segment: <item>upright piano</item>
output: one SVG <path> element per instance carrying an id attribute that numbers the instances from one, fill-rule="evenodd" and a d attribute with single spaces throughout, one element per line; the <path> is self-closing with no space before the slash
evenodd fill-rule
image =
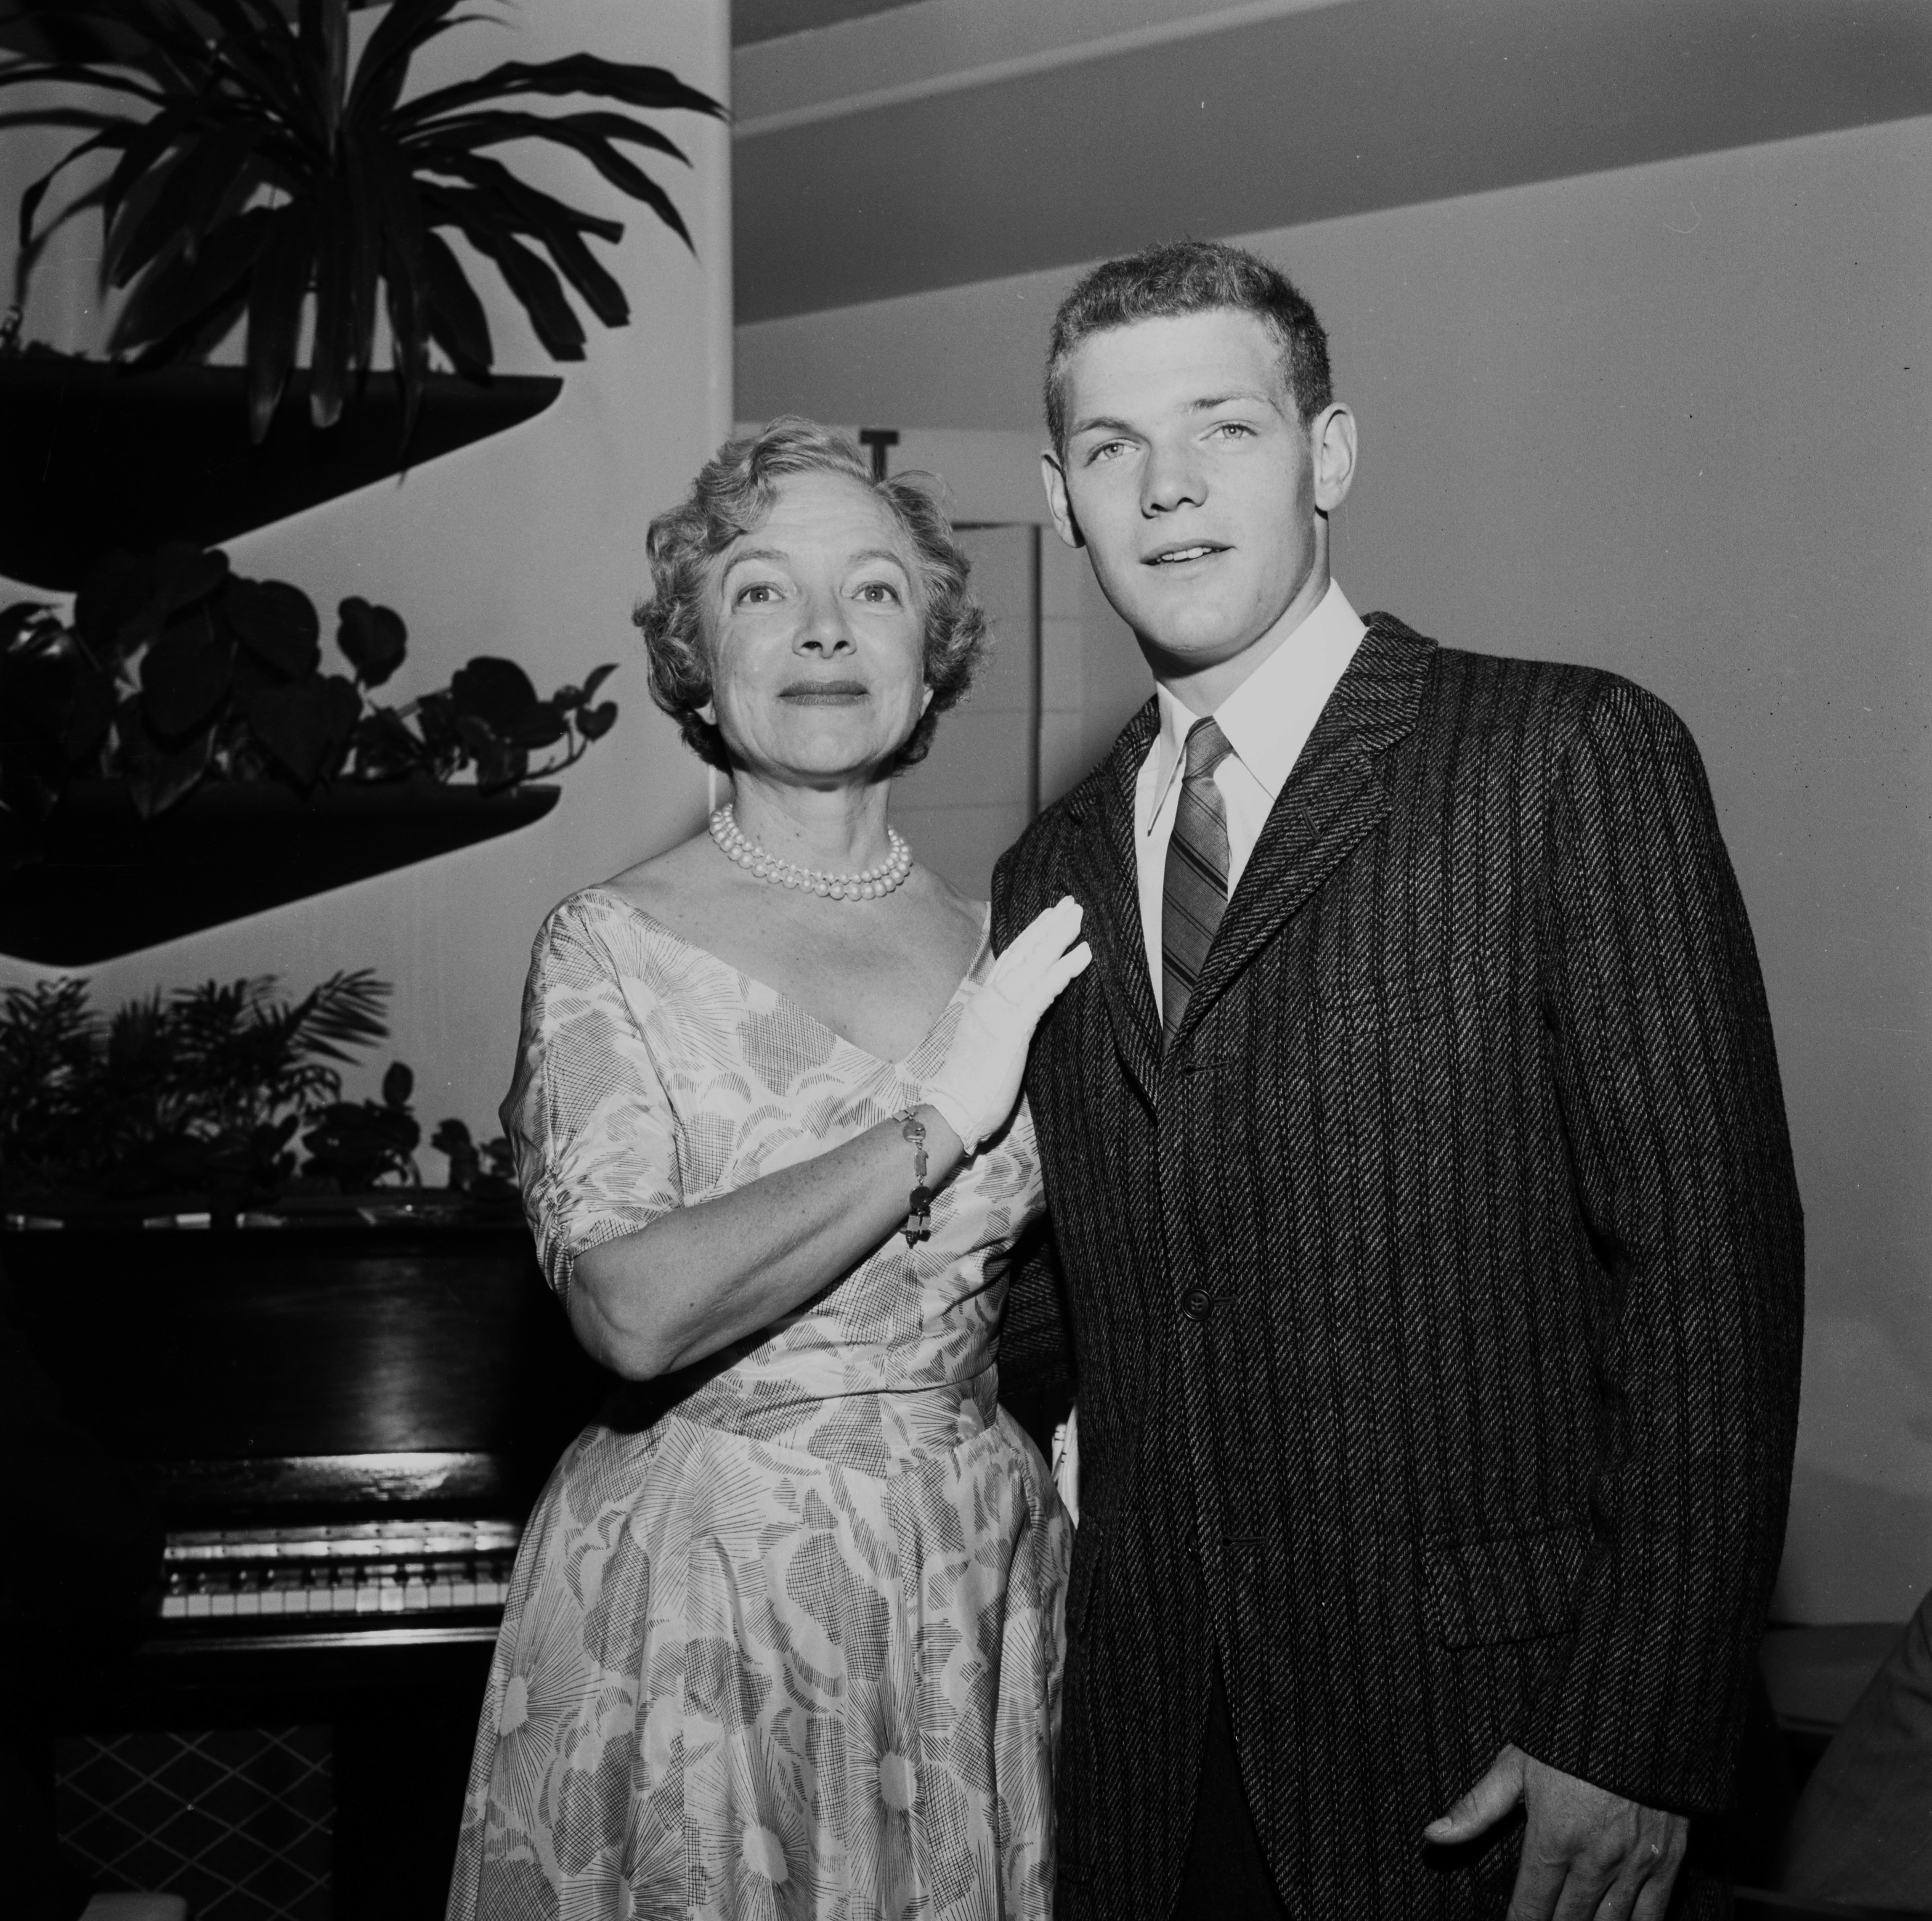
<path id="1" fill-rule="evenodd" d="M 8 1316 L 62 1391 L 69 1416 L 148 1480 L 166 1527 L 165 1556 L 136 1652 L 61 1703 L 56 1734 L 63 1839 L 110 1883 L 168 1887 L 236 1921 L 401 1921 L 441 1913 L 483 1683 L 523 1521 L 549 1470 L 610 1384 L 581 1353 L 539 1275 L 521 1227 L 368 1226 L 6 1233 Z"/>

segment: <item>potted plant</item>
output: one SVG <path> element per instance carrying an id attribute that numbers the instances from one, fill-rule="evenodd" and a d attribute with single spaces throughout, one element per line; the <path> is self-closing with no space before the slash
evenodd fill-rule
<path id="1" fill-rule="evenodd" d="M 596 697 L 613 665 L 542 699 L 515 662 L 476 656 L 442 688 L 396 706 L 374 697 L 406 658 L 408 629 L 394 610 L 353 596 L 339 604 L 334 671 L 324 660 L 318 610 L 295 586 L 235 575 L 224 554 L 177 544 L 144 558 L 112 555 L 92 573 L 68 617 L 38 601 L 0 609 L 0 952 L 57 966 L 86 964 L 478 841 L 542 817 L 557 796 L 544 781 L 572 764 L 616 722 L 616 703 Z"/>
<path id="2" fill-rule="evenodd" d="M 553 359 L 580 360 L 586 336 L 566 286 L 607 326 L 628 322 L 628 301 L 587 243 L 620 238 L 623 226 L 533 187 L 490 150 L 532 139 L 571 151 L 691 244 L 675 203 L 626 148 L 685 160 L 677 145 L 634 110 L 724 113 L 721 104 L 663 69 L 578 54 L 542 63 L 503 62 L 474 79 L 404 99 L 415 55 L 466 18 L 456 0 L 397 0 L 352 60 L 347 0 L 300 0 L 293 25 L 275 0 L 62 0 L 56 13 L 66 34 L 91 25 L 102 34 L 92 57 L 17 56 L 0 65 L 0 88 L 50 83 L 119 97 L 125 107 L 68 100 L 20 110 L 0 124 L 70 127 L 85 136 L 21 196 L 22 276 L 45 241 L 40 211 L 56 176 L 88 156 L 114 157 L 106 178 L 66 210 L 98 206 L 104 223 L 104 275 L 128 295 L 112 342 L 125 365 L 106 369 L 0 346 L 0 376 L 16 454 L 0 475 L 0 570 L 37 584 L 71 589 L 88 560 L 110 549 L 187 537 L 206 545 L 400 469 L 405 457 L 427 458 L 418 421 L 432 398 L 500 387 L 484 309 L 445 233 L 457 233 L 494 265 Z M 112 463 L 100 462 L 100 435 L 123 414 L 145 439 L 182 400 L 163 393 L 166 369 L 189 375 L 188 403 L 225 407 L 232 430 L 212 445 L 212 484 L 182 474 L 178 448 L 121 446 Z M 246 328 L 246 366 L 235 370 L 194 367 L 238 322 Z M 488 433 L 548 403 L 555 384 L 496 410 Z M 310 433 L 275 425 L 291 387 L 306 398 Z M 576 97 L 616 104 L 544 114 L 525 103 Z M 314 346 L 305 377 L 295 368 L 298 337 L 312 314 Z M 374 373 L 380 317 L 388 331 L 390 374 Z M 434 451 L 478 437 L 442 426 Z M 93 412 L 93 435 L 76 433 L 76 410 Z M 361 411 L 363 430 L 325 448 Z M 454 382 L 430 371 L 434 353 L 454 369 Z M 244 418 L 253 454 L 232 444 Z"/>

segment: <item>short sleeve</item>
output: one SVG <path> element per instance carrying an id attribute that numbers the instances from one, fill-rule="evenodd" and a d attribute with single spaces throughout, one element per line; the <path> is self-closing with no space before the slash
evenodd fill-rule
<path id="1" fill-rule="evenodd" d="M 550 915 L 536 940 L 524 993 L 518 1062 L 513 1086 L 500 1110 L 540 1262 L 550 1287 L 566 1294 L 576 1258 L 589 1248 L 638 1230 L 682 1203 L 676 1120 L 632 999 L 649 990 L 644 982 L 622 979 L 609 948 L 570 901 Z"/>

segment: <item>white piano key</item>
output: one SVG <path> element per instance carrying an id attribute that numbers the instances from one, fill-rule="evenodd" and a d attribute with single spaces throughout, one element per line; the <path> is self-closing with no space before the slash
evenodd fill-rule
<path id="1" fill-rule="evenodd" d="M 185 1618 L 188 1614 L 188 1597 L 184 1595 L 170 1594 L 163 1598 L 160 1610 L 161 1617 L 164 1619 Z"/>
<path id="2" fill-rule="evenodd" d="M 478 1584 L 472 1581 L 459 1581 L 452 1584 L 453 1599 L 452 1605 L 458 1608 L 469 1608 L 478 1605 Z"/>
<path id="3" fill-rule="evenodd" d="M 447 1580 L 432 1581 L 428 1584 L 424 1605 L 430 1609 L 448 1609 L 458 1605 L 454 1599 L 454 1584 Z"/>
<path id="4" fill-rule="evenodd" d="M 259 1591 L 244 1590 L 234 1596 L 235 1612 L 238 1617 L 259 1617 L 262 1613 L 263 1597 Z"/>
<path id="5" fill-rule="evenodd" d="M 210 1614 L 210 1597 L 205 1593 L 191 1593 L 184 1597 L 184 1611 L 187 1617 L 194 1619 L 208 1618 Z"/>
<path id="6" fill-rule="evenodd" d="M 236 1614 L 236 1596 L 232 1593 L 215 1593 L 208 1597 L 211 1603 L 210 1613 L 214 1618 L 232 1618 Z"/>

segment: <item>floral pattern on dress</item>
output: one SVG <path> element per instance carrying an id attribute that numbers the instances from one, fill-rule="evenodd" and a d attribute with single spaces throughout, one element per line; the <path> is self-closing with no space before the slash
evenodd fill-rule
<path id="1" fill-rule="evenodd" d="M 910 1248 L 898 1236 L 839 1282 L 731 1354 L 648 1425 L 596 1422 L 567 1451 L 536 1507 L 520 1551 L 484 1704 L 448 1911 L 450 1921 L 954 1921 L 1049 1914 L 1053 1874 L 1052 1781 L 1070 1529 L 1036 1449 L 998 1405 L 996 1354 L 1006 1250 L 1042 1201 L 1032 1127 L 1024 1108 L 934 1198 L 932 1239 Z M 933 1031 L 902 1062 L 882 1062 L 607 889 L 567 900 L 547 921 L 532 955 L 517 1079 L 503 1110 L 544 1271 L 560 1293 L 583 1249 L 821 1152 L 916 1102 L 991 955 L 987 944 Z"/>

